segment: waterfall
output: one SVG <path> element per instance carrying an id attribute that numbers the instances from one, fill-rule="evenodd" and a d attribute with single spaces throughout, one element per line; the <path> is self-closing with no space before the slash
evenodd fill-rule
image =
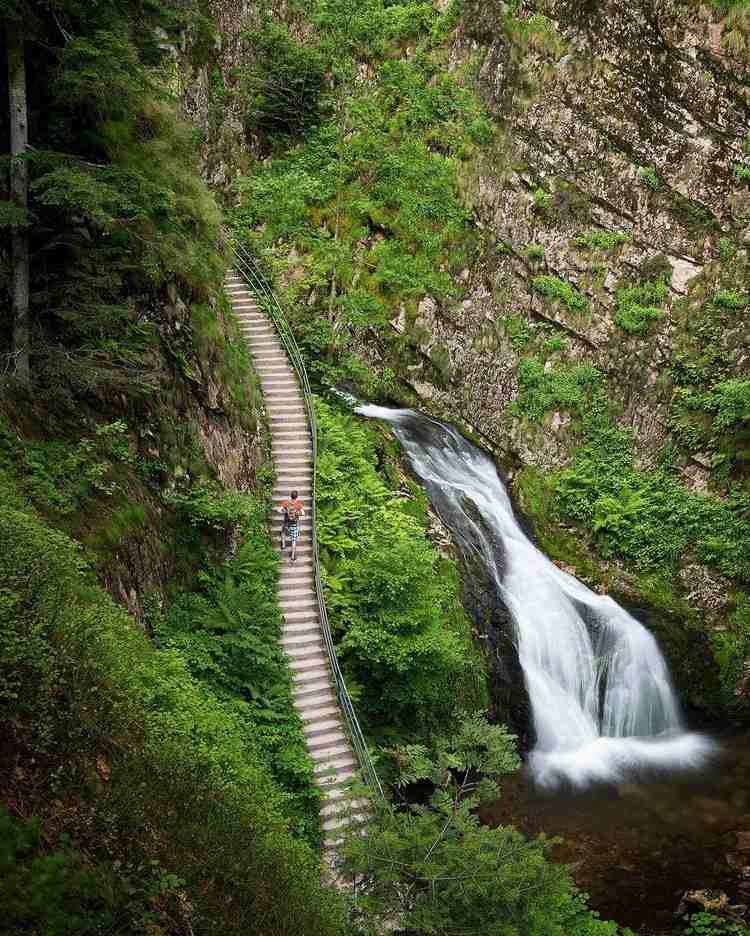
<path id="1" fill-rule="evenodd" d="M 536 739 L 528 764 L 538 784 L 550 787 L 566 782 L 580 788 L 597 781 L 618 781 L 645 769 L 685 769 L 704 765 L 714 747 L 707 737 L 685 732 L 665 661 L 653 636 L 610 597 L 598 595 L 556 566 L 533 545 L 517 523 L 509 497 L 491 460 L 450 426 L 407 410 L 366 405 L 356 408 L 361 415 L 390 421 L 416 476 L 422 480 L 433 505 L 462 547 L 477 553 L 514 621 L 516 646 L 529 697 Z"/>

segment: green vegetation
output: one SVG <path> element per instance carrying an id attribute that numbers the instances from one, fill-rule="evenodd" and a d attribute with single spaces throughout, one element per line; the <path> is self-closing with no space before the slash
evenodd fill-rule
<path id="1" fill-rule="evenodd" d="M 580 293 L 576 287 L 554 276 L 541 275 L 535 277 L 532 281 L 533 288 L 551 302 L 559 302 L 572 312 L 584 313 L 589 311 L 589 303 L 585 296 Z"/>
<path id="2" fill-rule="evenodd" d="M 647 187 L 653 191 L 657 191 L 662 187 L 662 183 L 654 167 L 649 165 L 650 166 L 642 166 L 638 168 L 638 177 Z"/>
<path id="3" fill-rule="evenodd" d="M 257 763 L 264 765 L 283 793 L 284 810 L 294 831 L 307 837 L 313 845 L 319 844 L 319 794 L 312 778 L 312 764 L 307 755 L 302 725 L 293 704 L 290 675 L 285 657 L 279 645 L 281 618 L 275 594 L 279 561 L 266 526 L 267 505 L 250 494 L 226 494 L 205 485 L 174 497 L 178 510 L 191 523 L 200 527 L 237 530 L 242 543 L 233 559 L 221 563 L 209 562 L 197 574 L 198 589 L 177 596 L 162 613 L 155 611 L 148 620 L 158 646 L 178 653 L 192 674 L 208 689 L 207 695 L 219 698 L 235 711 L 257 753 Z"/>
<path id="4" fill-rule="evenodd" d="M 613 923 L 603 921 L 586 908 L 585 896 L 576 891 L 565 868 L 547 861 L 545 839 L 529 840 L 508 827 L 490 828 L 481 824 L 475 810 L 500 796 L 499 779 L 520 765 L 512 737 L 503 726 L 490 726 L 481 715 L 461 715 L 448 738 L 437 737 L 430 746 L 412 744 L 389 751 L 397 769 L 395 788 L 403 794 L 399 803 L 377 803 L 367 837 L 351 833 L 344 848 L 342 866 L 359 883 L 360 931 L 367 936 L 376 936 L 395 919 L 413 936 L 461 932 L 482 933 L 488 936 L 617 936 L 622 931 Z M 433 791 L 426 804 L 415 804 L 409 790 L 417 782 Z"/>
<path id="5" fill-rule="evenodd" d="M 739 595 L 734 612 L 727 617 L 725 629 L 713 632 L 711 636 L 715 658 L 718 664 L 720 682 L 726 698 L 732 698 L 741 682 L 750 676 L 747 668 L 750 657 L 750 597 L 746 595 Z"/>
<path id="6" fill-rule="evenodd" d="M 617 289 L 617 310 L 614 317 L 615 322 L 630 335 L 643 335 L 652 324 L 664 316 L 664 310 L 657 305 L 663 303 L 669 295 L 669 289 L 667 284 L 662 278 L 655 281 L 634 286 Z"/>
<path id="7" fill-rule="evenodd" d="M 0 330 L 4 363 L 0 414 L 0 697 L 3 701 L 0 789 L 9 814 L 0 808 L 0 898 L 4 932 L 52 934 L 249 932 L 261 927 L 279 933 L 338 933 L 342 919 L 338 898 L 320 886 L 318 797 L 291 698 L 290 677 L 277 643 L 280 616 L 275 601 L 276 562 L 265 527 L 258 396 L 247 352 L 219 290 L 226 261 L 218 250 L 220 213 L 196 171 L 194 132 L 180 121 L 170 89 L 174 76 L 168 45 L 187 42 L 197 60 L 213 42 L 199 3 L 63 2 L 54 5 L 17 3 L 3 13 L 23 20 L 33 146 L 30 156 L 31 325 L 30 388 L 7 376 L 14 344 L 7 316 Z M 217 481 L 224 467 L 252 489 L 240 494 Z M 0 289 L 9 290 L 9 263 L 0 264 Z M 237 449 L 236 462 L 223 466 L 221 447 Z M 129 607 L 130 615 L 116 605 L 95 580 Z"/>
<path id="8" fill-rule="evenodd" d="M 526 257 L 530 262 L 535 263 L 544 259 L 545 254 L 544 247 L 539 244 L 531 244 L 526 247 L 525 253 Z"/>
<path id="9" fill-rule="evenodd" d="M 535 190 L 533 194 L 533 204 L 536 211 L 543 214 L 549 211 L 553 206 L 554 202 L 554 198 L 553 194 L 540 187 Z"/>
<path id="10" fill-rule="evenodd" d="M 0 858 L 20 892 L 10 906 L 21 927 L 45 924 L 51 934 L 64 907 L 69 934 L 147 930 L 157 934 L 176 931 L 245 933 L 263 919 L 278 933 L 335 933 L 338 925 L 337 899 L 318 885 L 318 862 L 307 846 L 288 837 L 280 798 L 247 731 L 241 712 L 203 691 L 174 650 L 155 650 L 142 630 L 91 580 L 78 545 L 30 515 L 5 507 L 0 525 L 0 694 L 6 711 L 0 759 L 6 797 L 37 817 L 38 826 L 10 823 L 10 842 L 4 834 Z M 58 907 L 41 905 L 44 896 L 60 900 Z"/>
<path id="11" fill-rule="evenodd" d="M 683 936 L 748 936 L 750 929 L 742 924 L 733 920 L 705 912 L 691 914 L 688 927 L 683 931 Z"/>
<path id="12" fill-rule="evenodd" d="M 598 230 L 578 235 L 573 240 L 573 245 L 581 249 L 594 249 L 604 251 L 612 251 L 623 245 L 629 241 L 629 236 L 625 232 L 617 231 L 600 231 Z"/>
<path id="13" fill-rule="evenodd" d="M 319 400 L 317 408 L 321 438 L 319 472 L 319 537 L 324 565 L 328 611 L 350 687 L 371 733 L 406 738 L 422 737 L 446 724 L 456 705 L 468 707 L 485 703 L 482 668 L 471 642 L 468 620 L 461 606 L 457 570 L 453 562 L 440 558 L 426 535 L 426 500 L 416 484 L 409 484 L 410 497 L 399 495 L 400 480 L 394 460 L 378 445 L 376 430 Z M 386 463 L 380 473 L 375 466 L 384 458 Z"/>
<path id="14" fill-rule="evenodd" d="M 299 257 L 288 305 L 298 310 L 294 324 L 317 370 L 334 379 L 346 376 L 361 380 L 364 372 L 349 353 L 367 329 L 374 329 L 402 359 L 418 354 L 419 337 L 414 323 L 418 303 L 426 294 L 445 301 L 458 295 L 454 277 L 473 249 L 474 237 L 469 227 L 470 213 L 460 197 L 459 178 L 462 165 L 492 133 L 480 103 L 460 71 L 445 70 L 439 40 L 453 12 L 444 15 L 420 2 L 389 3 L 315 0 L 308 11 L 314 34 L 293 57 L 284 38 L 284 68 L 295 66 L 300 82 L 313 56 L 333 78 L 333 85 L 317 102 L 317 117 L 293 148 L 280 152 L 274 134 L 263 137 L 271 158 L 238 184 L 242 203 L 227 214 L 237 236 L 255 250 L 263 248 L 283 257 L 293 248 Z M 254 68 L 270 74 L 280 53 L 266 43 Z M 405 308 L 407 329 L 397 335 L 387 324 Z M 355 81 L 357 61 L 366 62 L 367 80 Z M 402 56 L 405 42 L 414 47 L 413 55 Z M 314 302 L 296 303 L 295 298 L 312 295 Z"/>
<path id="15" fill-rule="evenodd" d="M 547 368 L 542 360 L 534 358 L 523 358 L 520 364 L 518 378 L 519 384 L 518 395 L 512 407 L 513 414 L 539 422 L 547 412 L 555 408 L 569 409 L 580 416 L 585 412 L 592 394 L 597 394 L 601 388 L 601 374 L 592 365 L 582 365 L 570 366 L 563 364 Z"/>
<path id="16" fill-rule="evenodd" d="M 532 340 L 534 336 L 534 331 L 527 321 L 523 318 L 517 315 L 505 315 L 498 318 L 498 323 L 507 337 L 514 349 L 519 350 L 525 348 Z"/>
<path id="17" fill-rule="evenodd" d="M 730 479 L 739 474 L 750 459 L 750 412 L 748 408 L 748 381 L 737 375 L 732 363 L 746 342 L 745 316 L 750 299 L 744 289 L 745 260 L 732 257 L 726 265 L 723 280 L 691 307 L 679 309 L 678 328 L 671 368 L 675 389 L 672 406 L 671 426 L 679 442 L 691 453 L 698 453 L 704 461 L 708 459 L 717 478 Z"/>
<path id="18" fill-rule="evenodd" d="M 588 440 L 577 453 L 571 467 L 560 474 L 555 484 L 562 510 L 592 530 L 599 551 L 603 556 L 616 555 L 623 557 L 637 570 L 662 569 L 690 557 L 720 570 L 725 576 L 746 584 L 750 583 L 750 531 L 747 524 L 750 497 L 740 493 L 721 500 L 715 497 L 687 493 L 667 461 L 647 472 L 637 469 L 631 436 L 598 417 L 591 417 L 587 422 Z"/>

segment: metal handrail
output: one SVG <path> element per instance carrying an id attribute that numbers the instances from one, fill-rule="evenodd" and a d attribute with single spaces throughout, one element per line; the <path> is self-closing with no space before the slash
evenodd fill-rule
<path id="1" fill-rule="evenodd" d="M 370 755 L 339 665 L 326 608 L 320 569 L 316 522 L 317 428 L 313 396 L 303 358 L 296 340 L 277 298 L 250 255 L 243 247 L 228 237 L 237 270 L 256 295 L 271 319 L 299 380 L 309 424 L 312 444 L 312 472 L 311 539 L 316 596 L 322 632 L 334 679 L 336 694 L 348 733 L 363 779 L 376 797 L 383 797 L 383 791 Z"/>

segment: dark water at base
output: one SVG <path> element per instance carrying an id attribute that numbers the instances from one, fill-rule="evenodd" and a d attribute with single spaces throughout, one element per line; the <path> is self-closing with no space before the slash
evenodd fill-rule
<path id="1" fill-rule="evenodd" d="M 484 821 L 491 825 L 512 824 L 525 833 L 561 837 L 566 841 L 552 849 L 552 858 L 570 865 L 577 884 L 591 895 L 591 905 L 605 917 L 631 927 L 642 936 L 658 936 L 680 932 L 684 925 L 674 914 L 686 890 L 713 888 L 726 892 L 734 903 L 750 903 L 750 879 L 743 876 L 743 866 L 750 875 L 750 736 L 723 741 L 724 755 L 704 774 L 596 788 L 584 793 L 544 795 L 536 791 L 527 776 L 519 774 L 503 783 L 504 797 L 481 812 Z"/>

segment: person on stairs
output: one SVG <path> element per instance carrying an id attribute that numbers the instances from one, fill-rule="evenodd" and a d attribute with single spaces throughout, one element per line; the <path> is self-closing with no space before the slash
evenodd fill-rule
<path id="1" fill-rule="evenodd" d="M 304 505 L 298 498 L 298 491 L 291 491 L 291 499 L 282 501 L 280 508 L 284 516 L 281 532 L 281 550 L 285 550 L 287 537 L 291 542 L 291 562 L 296 561 L 296 550 L 300 535 L 299 524 L 299 520 L 304 511 Z"/>

